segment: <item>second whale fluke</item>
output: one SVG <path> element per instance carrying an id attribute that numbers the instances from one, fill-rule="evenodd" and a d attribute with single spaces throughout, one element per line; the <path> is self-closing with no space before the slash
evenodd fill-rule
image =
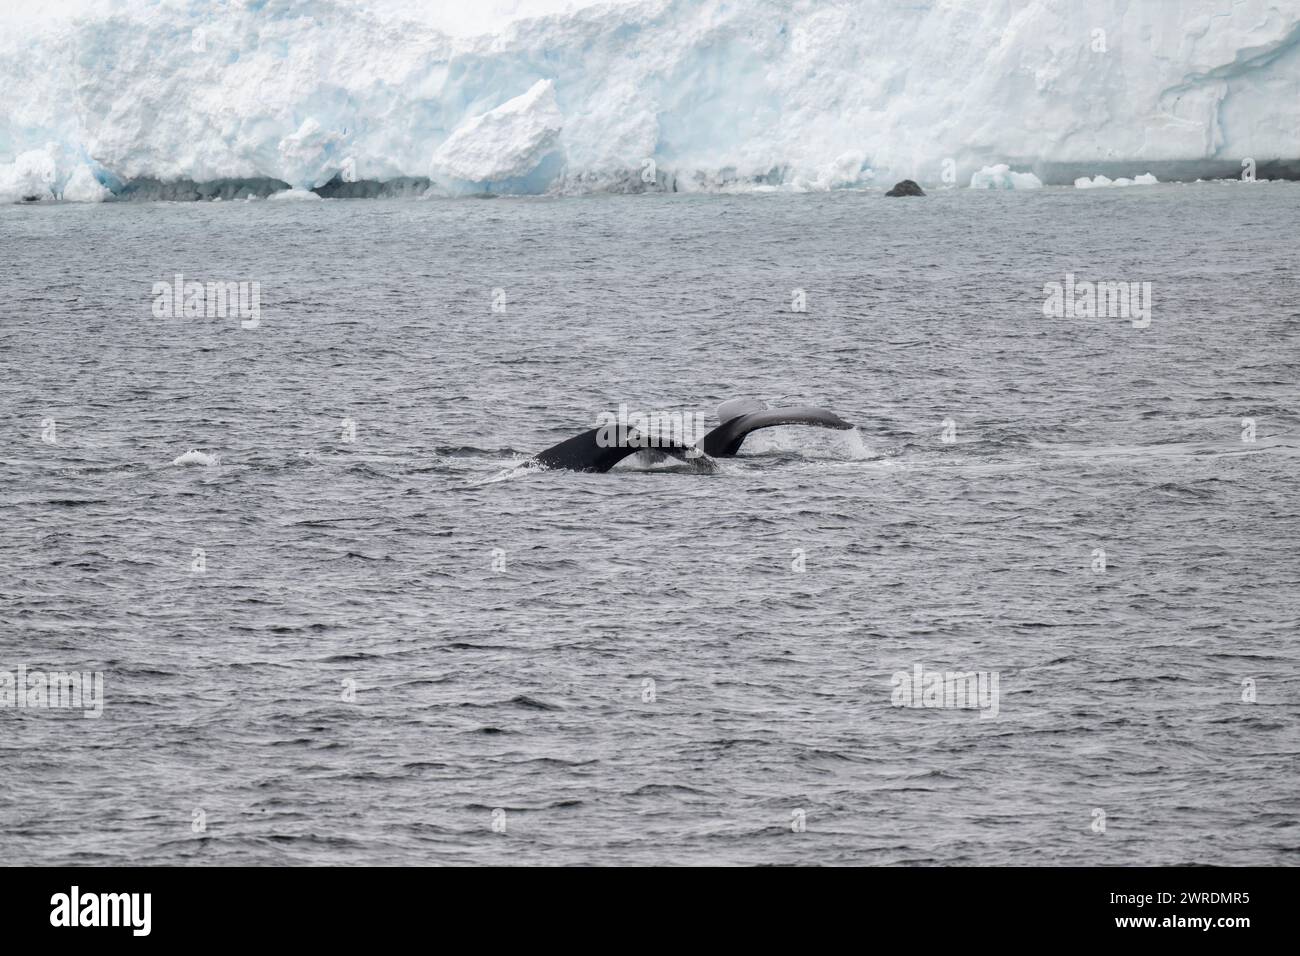
<path id="1" fill-rule="evenodd" d="M 828 410 L 811 406 L 793 406 L 781 408 L 756 410 L 723 420 L 720 425 L 708 433 L 700 444 L 704 452 L 711 457 L 728 457 L 736 455 L 745 438 L 755 430 L 783 425 L 807 425 L 847 431 L 855 426 Z M 723 419 L 725 404 L 719 408 L 719 418 Z"/>

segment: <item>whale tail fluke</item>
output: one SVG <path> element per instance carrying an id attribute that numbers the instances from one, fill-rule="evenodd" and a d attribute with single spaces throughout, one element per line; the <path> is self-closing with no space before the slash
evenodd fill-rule
<path id="1" fill-rule="evenodd" d="M 751 414 L 767 410 L 769 406 L 764 402 L 758 399 L 736 398 L 722 402 L 718 406 L 716 412 L 717 417 L 720 424 L 747 414 Z"/>
<path id="2" fill-rule="evenodd" d="M 796 424 L 847 430 L 855 427 L 828 410 L 811 406 L 798 406 L 754 411 L 738 415 L 722 420 L 721 412 L 729 403 L 724 403 L 719 408 L 720 425 L 708 433 L 701 443 L 704 452 L 711 457 L 726 457 L 735 455 L 746 437 L 755 430 L 782 425 Z"/>
<path id="3" fill-rule="evenodd" d="M 591 429 L 557 444 L 536 455 L 531 461 L 544 468 L 588 472 L 607 472 L 625 458 L 639 451 L 653 449 L 666 455 L 711 468 L 713 458 L 734 456 L 749 433 L 762 428 L 795 424 L 846 430 L 855 427 L 829 410 L 811 406 L 771 408 L 756 399 L 733 399 L 719 404 L 717 411 L 720 424 L 692 446 L 677 435 L 665 441 L 661 435 L 636 428 L 622 433 L 606 425 Z"/>

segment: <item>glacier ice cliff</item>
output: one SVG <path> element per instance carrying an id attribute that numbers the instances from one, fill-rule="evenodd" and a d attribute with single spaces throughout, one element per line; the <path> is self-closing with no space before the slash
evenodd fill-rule
<path id="1" fill-rule="evenodd" d="M 263 192 L 333 188 L 338 195 L 366 195 L 366 183 L 402 183 L 413 191 L 559 193 L 601 190 L 770 188 L 821 189 L 913 179 L 923 184 L 962 184 L 997 166 L 1065 185 L 1082 176 L 1158 173 L 1162 179 L 1237 175 L 1246 156 L 1269 171 L 1300 175 L 1300 3 L 1295 0 L 1093 0 L 914 0 L 643 0 L 512 19 L 481 35 L 450 32 L 402 8 L 313 0 L 89 0 L 77 17 L 0 18 L 0 71 L 7 93 L 0 107 L 0 201 L 101 199 L 110 195 L 235 196 L 255 182 Z"/>
<path id="2" fill-rule="evenodd" d="M 472 118 L 454 129 L 433 154 L 432 167 L 434 178 L 470 186 L 520 181 L 535 174 L 542 166 L 547 155 L 555 151 L 563 123 L 551 80 L 538 80 L 527 92 L 487 112 Z"/>

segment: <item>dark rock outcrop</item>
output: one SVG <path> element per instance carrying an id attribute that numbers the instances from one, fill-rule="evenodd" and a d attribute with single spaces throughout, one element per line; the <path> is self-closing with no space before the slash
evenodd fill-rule
<path id="1" fill-rule="evenodd" d="M 893 188 L 884 194 L 890 197 L 915 196 L 922 196 L 926 195 L 916 182 L 909 179 L 898 182 Z"/>

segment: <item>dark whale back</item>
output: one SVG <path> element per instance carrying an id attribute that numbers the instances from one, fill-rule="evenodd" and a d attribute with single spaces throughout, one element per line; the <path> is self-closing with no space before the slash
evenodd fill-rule
<path id="1" fill-rule="evenodd" d="M 663 444 L 601 445 L 597 438 L 603 428 L 597 427 L 559 443 L 537 454 L 530 461 L 547 468 L 600 473 L 606 472 L 623 459 L 641 451 L 659 452 L 667 456 L 688 461 L 701 458 L 696 450 L 685 445 L 667 443 Z"/>
<path id="2" fill-rule="evenodd" d="M 705 454 L 714 457 L 734 456 L 748 434 L 757 429 L 792 424 L 800 424 L 844 430 L 854 427 L 831 411 L 811 406 L 784 407 L 741 415 L 724 422 L 707 434 L 701 443 Z"/>
<path id="3" fill-rule="evenodd" d="M 597 427 L 561 442 L 534 456 L 533 461 L 547 468 L 562 469 L 585 472 L 606 472 L 624 458 L 640 450 L 637 446 L 601 446 L 596 439 L 602 429 Z"/>

